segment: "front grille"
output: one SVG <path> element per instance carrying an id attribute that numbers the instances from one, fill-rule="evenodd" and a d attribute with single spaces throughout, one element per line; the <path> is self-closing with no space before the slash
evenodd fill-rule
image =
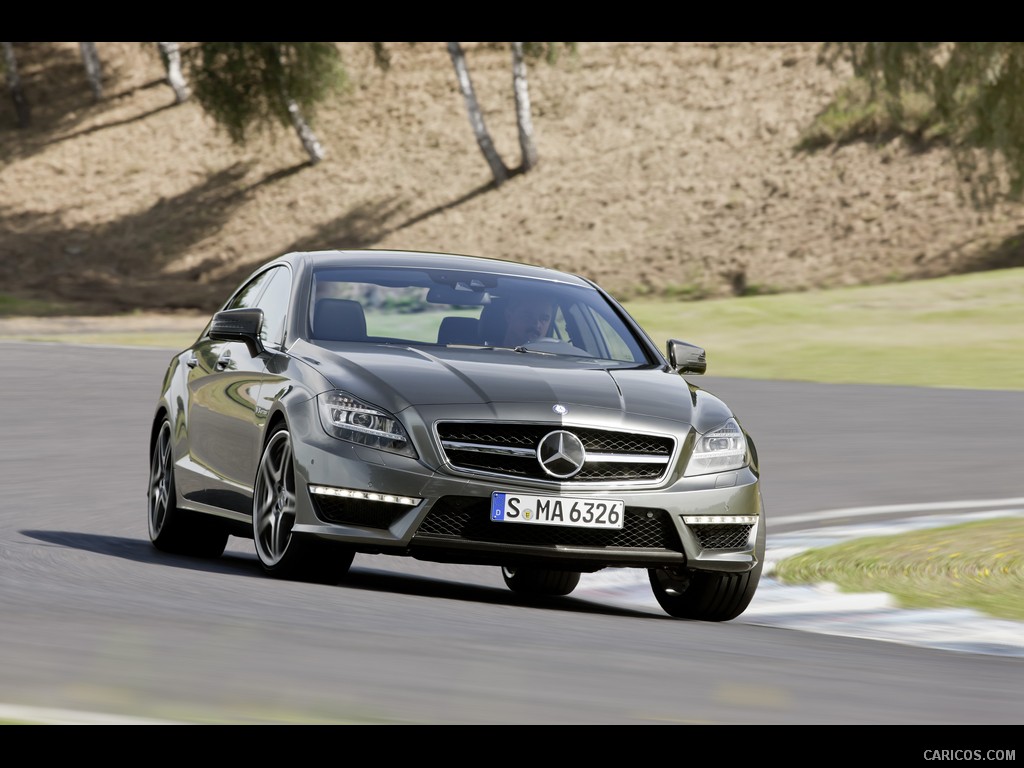
<path id="1" fill-rule="evenodd" d="M 610 547 L 660 549 L 682 552 L 682 545 L 666 510 L 625 507 L 624 527 L 620 530 L 596 530 L 559 526 L 492 522 L 489 518 L 491 501 L 474 497 L 457 497 L 449 496 L 438 499 L 420 526 L 414 539 L 425 537 L 514 545 L 561 546 L 596 548 Z"/>
<path id="2" fill-rule="evenodd" d="M 477 422 L 440 422 L 436 428 L 447 462 L 456 469 L 529 480 L 554 481 L 542 468 L 536 456 L 537 446 L 546 434 L 560 428 L 577 435 L 583 445 L 588 458 L 581 470 L 567 481 L 600 483 L 615 482 L 655 482 L 666 477 L 675 448 L 675 439 L 670 436 L 641 434 L 591 428 L 564 427 L 548 424 L 520 424 Z"/>
<path id="3" fill-rule="evenodd" d="M 749 524 L 708 524 L 706 525 L 693 525 L 689 527 L 704 549 L 722 550 L 727 549 L 743 549 L 748 547 L 750 532 L 754 525 Z"/>

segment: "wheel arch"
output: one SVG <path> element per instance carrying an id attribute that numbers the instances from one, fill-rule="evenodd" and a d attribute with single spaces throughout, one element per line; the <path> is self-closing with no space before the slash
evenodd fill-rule
<path id="1" fill-rule="evenodd" d="M 264 432 L 262 441 L 261 452 L 266 449 L 268 443 L 271 437 L 278 429 L 282 425 L 288 428 L 288 421 L 283 411 L 279 409 L 273 412 L 268 419 Z"/>
<path id="2" fill-rule="evenodd" d="M 166 406 L 162 405 L 156 410 L 151 426 L 149 442 L 149 453 L 151 456 L 164 420 L 168 418 L 169 412 Z"/>

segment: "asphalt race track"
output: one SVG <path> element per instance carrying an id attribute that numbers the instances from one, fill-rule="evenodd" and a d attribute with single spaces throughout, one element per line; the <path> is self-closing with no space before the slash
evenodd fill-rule
<path id="1" fill-rule="evenodd" d="M 586 576 L 571 597 L 531 605 L 506 589 L 497 570 L 359 555 L 346 582 L 332 587 L 264 578 L 248 540 L 231 539 L 227 553 L 215 562 L 168 556 L 150 546 L 146 524 L 147 440 L 152 410 L 170 350 L 0 342 L 4 399 L 0 403 L 0 616 L 0 719 L 29 707 L 151 722 L 395 724 L 881 724 L 1020 724 L 1024 710 L 1024 670 L 1011 623 L 993 623 L 966 612 L 952 620 L 966 631 L 956 639 L 935 628 L 930 642 L 891 630 L 914 619 L 869 595 L 854 609 L 826 590 L 785 590 L 767 579 L 748 612 L 733 622 L 712 624 L 672 620 L 636 587 L 636 573 L 603 572 Z M 1020 435 L 1024 433 L 1024 393 L 705 379 L 696 382 L 727 399 L 758 444 L 768 516 L 769 557 L 824 539 L 871 529 L 1021 512 Z"/>

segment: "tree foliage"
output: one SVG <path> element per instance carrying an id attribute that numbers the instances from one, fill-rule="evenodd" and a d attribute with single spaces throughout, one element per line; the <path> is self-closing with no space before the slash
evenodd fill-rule
<path id="1" fill-rule="evenodd" d="M 925 94 L 934 110 L 934 117 L 947 127 L 950 146 L 977 203 L 992 202 L 1001 191 L 1016 199 L 1024 197 L 1024 42 L 847 42 L 824 44 L 823 53 L 827 60 L 848 59 L 856 75 L 869 83 L 874 101 L 885 106 L 899 123 L 907 101 L 899 97 L 908 92 Z"/>
<path id="2" fill-rule="evenodd" d="M 296 106 L 307 121 L 313 122 L 318 105 L 331 93 L 346 86 L 347 78 L 338 50 L 333 42 L 202 42 L 189 49 L 185 56 L 194 98 L 236 143 L 244 143 L 250 134 L 277 126 L 292 127 L 294 123 Z"/>

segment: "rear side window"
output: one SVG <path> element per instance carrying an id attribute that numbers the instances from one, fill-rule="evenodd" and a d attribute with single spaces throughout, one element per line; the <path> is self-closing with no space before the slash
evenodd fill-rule
<path id="1" fill-rule="evenodd" d="M 288 311 L 291 284 L 290 271 L 284 267 L 279 267 L 271 271 L 269 280 L 256 306 L 264 310 L 264 322 L 261 337 L 265 345 L 279 347 L 283 344 L 284 329 Z"/>
<path id="2" fill-rule="evenodd" d="M 274 270 L 270 270 L 260 274 L 241 288 L 229 302 L 224 309 L 251 308 L 255 307 L 264 287 L 268 284 Z"/>
<path id="3" fill-rule="evenodd" d="M 290 297 L 291 273 L 287 267 L 279 266 L 261 273 L 244 285 L 230 300 L 223 309 L 259 308 L 264 310 L 264 323 L 261 333 L 261 338 L 265 345 L 280 347 L 283 343 L 284 331 Z"/>

